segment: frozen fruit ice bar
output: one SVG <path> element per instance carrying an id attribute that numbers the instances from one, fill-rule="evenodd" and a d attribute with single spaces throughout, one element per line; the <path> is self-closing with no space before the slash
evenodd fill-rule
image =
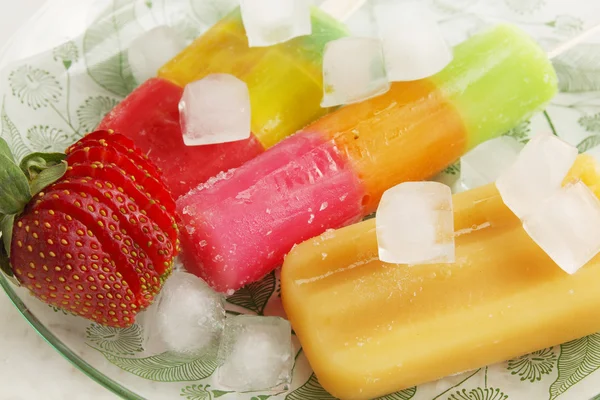
<path id="1" fill-rule="evenodd" d="M 332 143 L 323 141 L 319 134 L 306 134 L 289 139 L 245 164 L 243 168 L 217 176 L 180 199 L 178 207 L 185 233 L 181 238 L 184 251 L 182 256 L 189 271 L 203 277 L 210 285 L 223 292 L 241 287 L 244 283 L 256 281 L 272 270 L 295 243 L 318 235 L 327 227 L 340 227 L 360 220 L 363 213 L 361 203 L 362 190 L 359 180 L 348 166 Z M 205 263 L 201 269 L 199 262 Z"/>
<path id="2" fill-rule="evenodd" d="M 375 211 L 384 191 L 402 182 L 422 180 L 434 175 L 479 143 L 503 133 L 545 105 L 556 93 L 556 75 L 543 50 L 525 33 L 513 26 L 500 25 L 461 44 L 454 49 L 455 58 L 447 68 L 430 78 L 411 82 L 396 82 L 384 95 L 344 107 L 322 118 L 230 174 L 226 180 L 218 181 L 208 187 L 200 187 L 178 201 L 178 209 L 182 215 L 184 251 L 190 269 L 205 278 L 209 284 L 221 291 L 236 289 L 263 276 L 267 272 L 277 267 L 294 244 L 324 231 L 354 222 Z M 285 157 L 273 164 L 275 154 L 289 153 Z M 287 152 L 292 147 L 298 152 Z"/>
<path id="3" fill-rule="evenodd" d="M 504 203 L 494 183 L 454 195 L 456 262 L 451 264 L 415 265 L 389 264 L 379 260 L 375 220 L 370 220 L 317 237 L 299 245 L 286 258 L 281 274 L 282 298 L 285 310 L 320 383 L 334 396 L 345 399 L 367 400 L 453 374 L 476 369 L 600 331 L 600 292 L 596 289 L 600 275 L 600 256 L 596 255 L 587 265 L 571 276 L 562 270 L 526 232 L 521 222 Z M 600 168 L 592 157 L 581 155 L 563 183 L 568 185 L 579 180 L 589 187 L 596 196 L 600 196 Z"/>

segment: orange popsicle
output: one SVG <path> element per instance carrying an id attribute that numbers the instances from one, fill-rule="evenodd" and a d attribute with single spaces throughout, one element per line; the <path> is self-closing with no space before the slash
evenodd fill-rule
<path id="1" fill-rule="evenodd" d="M 584 336 L 600 330 L 600 292 L 596 289 L 600 276 L 600 255 L 571 276 L 561 270 L 523 230 L 521 221 L 505 206 L 494 184 L 454 195 L 456 263 L 410 266 L 384 263 L 379 260 L 374 219 L 324 234 L 296 247 L 286 258 L 282 272 L 282 297 L 285 309 L 310 363 L 324 388 L 338 398 L 358 400 L 370 399 L 460 372 L 474 369 Z M 579 156 L 564 183 L 580 179 L 600 197 L 600 168 L 590 156 Z"/>

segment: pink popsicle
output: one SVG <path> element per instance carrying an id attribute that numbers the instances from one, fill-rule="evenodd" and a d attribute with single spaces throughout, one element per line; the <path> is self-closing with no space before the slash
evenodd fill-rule
<path id="1" fill-rule="evenodd" d="M 245 284 L 259 279 L 282 261 L 285 254 L 295 243 L 316 236 L 328 228 L 340 227 L 359 221 L 363 215 L 362 197 L 364 193 L 361 183 L 339 152 L 332 141 L 324 141 L 322 134 L 305 133 L 287 139 L 258 158 L 250 161 L 234 172 L 223 173 L 181 198 L 177 204 L 184 231 L 182 237 L 183 255 L 186 266 L 191 272 L 199 275 L 218 291 L 236 290 Z M 247 215 L 258 216 L 248 220 Z"/>

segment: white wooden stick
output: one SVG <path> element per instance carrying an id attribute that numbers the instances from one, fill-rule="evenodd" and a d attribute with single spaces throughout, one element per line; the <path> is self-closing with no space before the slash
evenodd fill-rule
<path id="1" fill-rule="evenodd" d="M 320 8 L 325 12 L 329 14 L 335 18 L 339 21 L 344 22 L 351 16 L 364 4 L 369 0 L 327 0 L 322 4 Z"/>
<path id="2" fill-rule="evenodd" d="M 548 52 L 548 58 L 553 59 L 563 54 L 577 45 L 595 34 L 600 33 L 600 23 L 587 30 L 566 42 L 561 44 L 555 48 Z"/>

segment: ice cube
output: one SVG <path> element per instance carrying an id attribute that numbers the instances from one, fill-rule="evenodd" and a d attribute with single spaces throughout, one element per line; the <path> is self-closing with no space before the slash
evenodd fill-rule
<path id="1" fill-rule="evenodd" d="M 168 61 L 177 55 L 185 46 L 185 41 L 179 36 L 175 30 L 167 26 L 158 26 L 144 33 L 132 41 L 128 50 L 128 60 L 130 67 L 137 82 L 141 83 L 157 75 L 158 70 Z"/>
<path id="2" fill-rule="evenodd" d="M 379 38 L 377 26 L 374 16 L 373 8 L 369 3 L 365 6 L 361 6 L 358 10 L 355 10 L 344 22 L 353 37 L 364 37 Z M 351 8 L 346 12 L 353 12 Z"/>
<path id="3" fill-rule="evenodd" d="M 165 349 L 178 353 L 193 354 L 204 353 L 208 349 L 217 346 L 222 334 L 225 319 L 224 296 L 214 291 L 201 279 L 187 272 L 174 271 L 165 283 L 157 302 L 149 312 L 144 328 L 149 331 L 149 340 L 155 342 L 158 338 L 164 345 Z"/>
<path id="4" fill-rule="evenodd" d="M 561 188 L 548 199 L 542 203 L 537 205 L 534 211 L 524 219 L 523 228 L 535 242 L 567 273 L 573 274 L 600 251 L 600 202 L 591 190 L 583 183 L 579 181 Z"/>
<path id="5" fill-rule="evenodd" d="M 453 59 L 452 51 L 444 39 L 441 31 L 432 13 L 424 2 L 416 1 L 379 0 L 375 3 L 374 12 L 380 36 L 383 42 L 383 49 L 388 78 L 392 81 L 410 81 L 424 78 L 432 75 L 443 69 Z"/>
<path id="6" fill-rule="evenodd" d="M 311 34 L 312 28 L 310 10 L 310 3 L 306 0 L 240 0 L 240 5 L 243 22 L 250 47 L 259 47 L 268 46 L 287 41 L 295 37 Z"/>
<path id="7" fill-rule="evenodd" d="M 376 230 L 380 260 L 392 263 L 420 264 L 435 263 L 447 263 L 454 262 L 455 257 L 454 238 L 454 223 L 451 191 L 448 186 L 435 182 L 406 182 L 389 189 L 383 195 L 376 216 Z"/>
<path id="8" fill-rule="evenodd" d="M 223 143 L 249 139 L 251 132 L 250 128 L 251 116 L 249 92 L 246 83 L 229 74 L 211 74 L 202 79 L 191 83 L 186 86 L 179 107 L 184 144 L 191 146 Z"/>
<path id="9" fill-rule="evenodd" d="M 288 385 L 291 381 L 291 375 L 294 361 L 291 337 L 291 327 L 289 322 L 279 317 L 268 317 L 244 315 L 226 319 L 224 334 L 219 351 L 220 366 L 218 373 L 219 383 L 237 391 L 244 391 L 263 390 Z"/>
<path id="10" fill-rule="evenodd" d="M 332 41 L 326 44 L 323 61 L 323 78 L 324 96 L 320 106 L 328 107 L 358 102 L 384 93 L 389 90 L 390 84 L 385 71 L 381 41 L 377 39 L 367 38 L 350 37 Z"/>
<path id="11" fill-rule="evenodd" d="M 518 217 L 522 219 L 540 205 L 542 201 L 553 195 L 561 186 L 562 182 L 578 155 L 578 150 L 574 147 L 554 136 L 548 133 L 542 133 L 535 136 L 523 149 L 513 164 L 497 179 L 496 184 L 504 202 Z"/>
<path id="12" fill-rule="evenodd" d="M 521 143 L 509 136 L 502 136 L 482 143 L 466 154 L 461 159 L 461 186 L 467 190 L 495 182 L 501 174 L 513 164 L 523 147 Z"/>

